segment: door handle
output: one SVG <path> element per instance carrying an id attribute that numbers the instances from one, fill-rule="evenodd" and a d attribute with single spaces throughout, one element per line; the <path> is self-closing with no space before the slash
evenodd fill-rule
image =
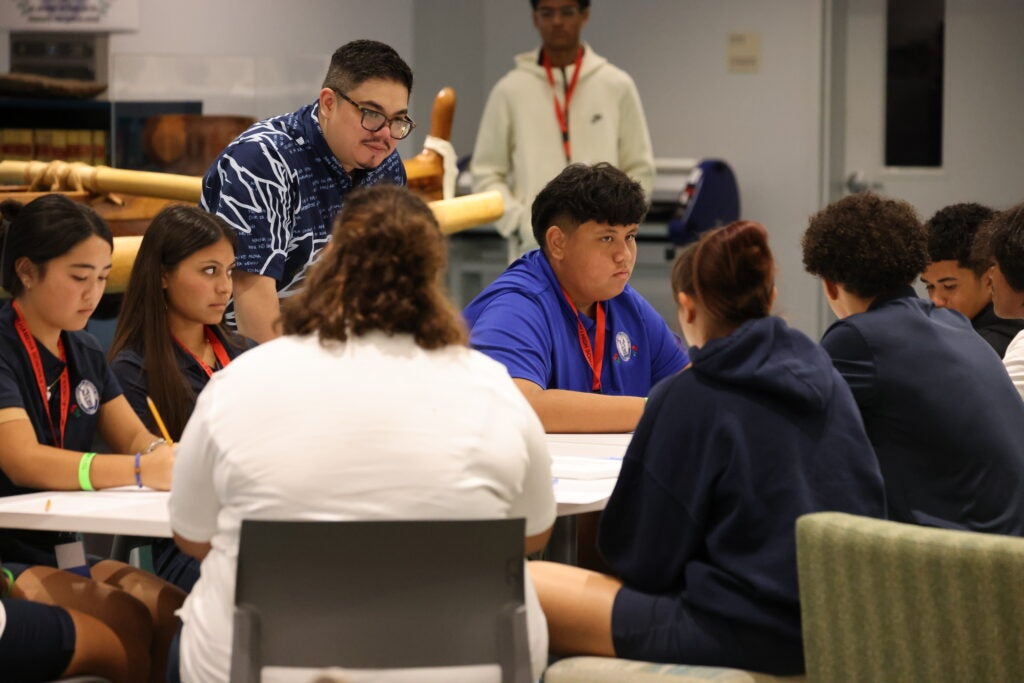
<path id="1" fill-rule="evenodd" d="M 863 171 L 858 170 L 851 173 L 847 178 L 845 186 L 849 193 L 853 194 L 872 191 L 878 191 L 884 188 L 883 184 L 879 182 L 871 182 L 867 180 Z"/>

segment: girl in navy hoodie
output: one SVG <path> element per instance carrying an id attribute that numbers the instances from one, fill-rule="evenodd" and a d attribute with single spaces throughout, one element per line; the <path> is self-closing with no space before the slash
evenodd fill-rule
<path id="1" fill-rule="evenodd" d="M 616 576 L 545 562 L 533 562 L 530 568 L 549 626 L 551 651 L 561 654 L 592 654 L 671 663 L 736 667 L 784 675 L 803 671 L 794 523 L 803 514 L 826 510 L 884 517 L 883 483 L 851 392 L 819 345 L 769 313 L 775 297 L 773 260 L 764 227 L 744 220 L 710 232 L 680 255 L 671 274 L 680 324 L 690 345 L 691 367 L 655 386 L 623 462 L 620 478 L 601 519 L 597 546 Z"/>

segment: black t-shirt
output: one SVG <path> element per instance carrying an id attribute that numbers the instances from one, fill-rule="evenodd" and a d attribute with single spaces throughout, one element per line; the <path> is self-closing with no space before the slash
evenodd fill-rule
<path id="1" fill-rule="evenodd" d="M 63 447 L 68 450 L 86 452 L 91 450 L 97 431 L 100 406 L 122 394 L 121 387 L 106 362 L 103 350 L 96 339 L 84 331 L 61 333 L 69 373 L 70 392 Z M 14 327 L 15 313 L 9 301 L 0 310 L 0 408 L 23 408 L 27 413 L 40 444 L 56 445 L 29 356 Z M 52 545 L 69 540 L 62 533 L 0 529 L 0 560 L 54 565 Z M 37 341 L 46 385 L 54 384 L 49 406 L 54 428 L 59 430 L 60 394 L 57 381 L 65 364 Z M 33 492 L 37 490 L 15 485 L 0 468 L 0 497 Z"/>

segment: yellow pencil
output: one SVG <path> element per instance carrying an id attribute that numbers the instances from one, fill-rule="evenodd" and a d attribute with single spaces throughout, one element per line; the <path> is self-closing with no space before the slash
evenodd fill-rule
<path id="1" fill-rule="evenodd" d="M 151 398 L 147 396 L 147 402 L 150 410 L 164 438 L 169 445 L 173 445 L 173 441 L 159 413 L 159 412 Z"/>
<path id="2" fill-rule="evenodd" d="M 51 507 L 51 503 L 52 503 L 51 499 L 47 499 L 45 506 L 45 512 L 49 512 Z"/>

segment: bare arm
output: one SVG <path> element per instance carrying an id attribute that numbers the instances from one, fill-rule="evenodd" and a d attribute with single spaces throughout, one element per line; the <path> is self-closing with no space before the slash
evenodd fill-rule
<path id="1" fill-rule="evenodd" d="M 552 534 L 553 526 L 540 533 L 532 536 L 527 536 L 525 539 L 525 553 L 529 555 L 544 549 Z"/>
<path id="2" fill-rule="evenodd" d="M 212 548 L 212 544 L 208 542 L 200 542 L 188 540 L 174 532 L 173 537 L 178 548 L 184 553 L 200 561 L 203 560 Z"/>
<path id="3" fill-rule="evenodd" d="M 234 304 L 238 330 L 240 334 L 261 343 L 274 339 L 281 334 L 278 322 L 280 315 L 280 303 L 274 278 L 236 269 L 233 274 Z"/>
<path id="4" fill-rule="evenodd" d="M 605 433 L 628 432 L 634 430 L 644 409 L 644 397 L 613 396 L 555 389 L 546 390 L 529 380 L 513 379 L 516 385 L 524 395 L 540 419 L 547 433 Z"/>
<path id="5" fill-rule="evenodd" d="M 80 490 L 78 471 L 83 452 L 60 449 L 39 443 L 27 414 L 22 408 L 8 408 L 0 412 L 0 467 L 15 485 L 44 490 Z M 92 461 L 89 472 L 91 485 L 96 489 L 135 484 L 134 457 L 130 455 L 105 455 L 97 455 Z M 174 451 L 163 445 L 142 459 L 142 478 L 145 485 L 162 489 L 169 488 Z M 139 444 L 137 450 L 143 450 L 156 438 L 145 430 L 122 396 L 101 406 L 100 430 L 102 434 L 107 411 L 114 402 L 120 400 L 124 411 L 137 423 L 140 430 L 132 439 L 131 445 Z M 125 446 L 124 434 L 115 434 L 111 446 L 119 449 Z"/>

